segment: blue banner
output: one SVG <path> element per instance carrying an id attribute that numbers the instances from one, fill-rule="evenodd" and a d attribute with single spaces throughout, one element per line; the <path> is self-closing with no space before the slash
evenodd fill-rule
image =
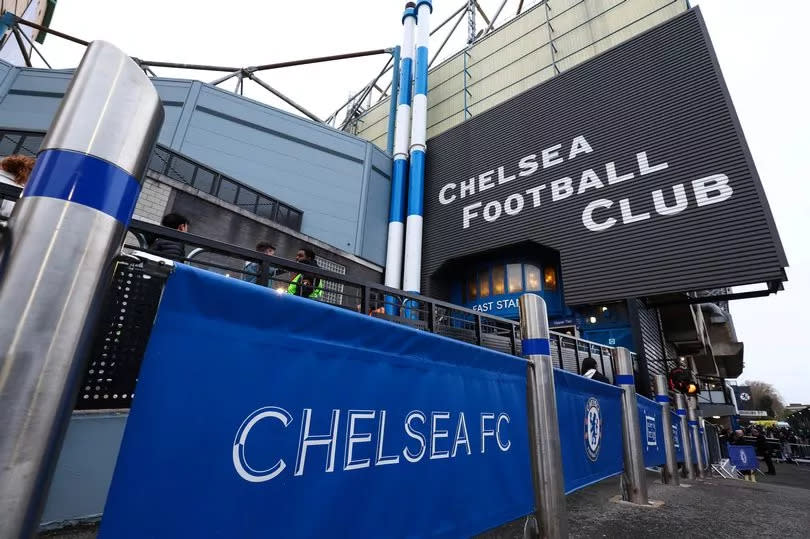
<path id="1" fill-rule="evenodd" d="M 642 449 L 644 456 L 644 461 L 645 467 L 659 466 L 666 463 L 666 451 L 663 433 L 662 408 L 660 404 L 637 394 L 637 400 L 639 421 L 642 437 Z"/>
<path id="2" fill-rule="evenodd" d="M 534 511 L 526 407 L 526 364 L 524 360 L 323 304 L 178 264 L 168 280 L 140 374 L 100 531 L 101 538 L 254 537 L 359 537 L 410 536 L 458 537 L 476 534 Z"/>
<path id="3" fill-rule="evenodd" d="M 623 471 L 623 449 L 621 389 L 568 372 L 555 369 L 554 376 L 565 486 L 566 494 L 582 488 Z"/>
<path id="4" fill-rule="evenodd" d="M 685 456 L 683 443 L 682 439 L 680 417 L 674 412 L 670 412 L 672 425 L 676 457 L 676 461 L 680 463 L 685 462 Z"/>
<path id="5" fill-rule="evenodd" d="M 754 447 L 746 445 L 728 445 L 728 453 L 730 462 L 740 471 L 749 470 L 754 470 L 759 469 L 759 461 Z"/>

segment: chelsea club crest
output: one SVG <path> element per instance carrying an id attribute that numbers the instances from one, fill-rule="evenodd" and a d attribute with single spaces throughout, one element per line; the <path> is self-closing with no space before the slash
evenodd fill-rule
<path id="1" fill-rule="evenodd" d="M 599 403 L 595 397 L 592 397 L 587 400 L 586 407 L 584 436 L 585 442 L 585 450 L 588 457 L 591 461 L 596 461 L 598 457 L 601 446 L 602 432 L 602 418 Z"/>

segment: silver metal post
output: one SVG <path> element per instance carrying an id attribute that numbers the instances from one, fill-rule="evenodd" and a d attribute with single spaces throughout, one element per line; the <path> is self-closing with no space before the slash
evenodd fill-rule
<path id="1" fill-rule="evenodd" d="M 65 430 L 71 414 L 106 287 L 109 283 L 113 257 L 119 250 L 140 189 L 140 181 L 163 120 L 163 107 L 154 86 L 135 62 L 112 45 L 99 41 L 89 45 L 48 131 L 22 198 L 17 202 L 8 226 L 13 239 L 3 255 L 6 261 L 0 282 L 0 408 L 3 417 L 0 438 L 0 538 L 30 537 L 35 534 Z"/>
<path id="2" fill-rule="evenodd" d="M 680 419 L 681 442 L 683 446 L 684 454 L 684 467 L 685 477 L 693 481 L 696 477 L 694 464 L 692 460 L 692 453 L 690 437 L 690 431 L 687 422 L 686 399 L 682 393 L 675 392 L 676 402 L 676 412 Z"/>
<path id="3" fill-rule="evenodd" d="M 546 538 L 568 538 L 567 516 L 556 400 L 553 366 L 550 354 L 549 332 L 546 305 L 542 298 L 534 294 L 524 294 L 519 301 L 521 334 L 523 355 L 528 359 L 527 374 L 527 388 L 531 443 L 531 453 L 536 512 L 536 518 L 540 525 L 542 536 Z"/>
<path id="4" fill-rule="evenodd" d="M 692 435 L 692 440 L 695 450 L 695 457 L 697 462 L 695 464 L 696 475 L 701 478 L 705 478 L 703 462 L 703 449 L 699 430 L 697 408 L 697 398 L 694 396 L 687 396 L 687 406 L 688 422 Z"/>
<path id="5" fill-rule="evenodd" d="M 615 354 L 616 366 L 616 374 L 615 378 L 618 386 L 623 390 L 622 401 L 622 423 L 624 455 L 624 472 L 621 477 L 622 491 L 622 496 L 625 501 L 629 501 L 635 504 L 644 505 L 648 504 L 648 497 L 644 463 L 634 376 L 630 351 L 622 347 L 618 347 Z"/>
<path id="6" fill-rule="evenodd" d="M 655 376 L 656 400 L 662 407 L 662 428 L 664 432 L 664 440 L 666 455 L 666 465 L 662 470 L 662 483 L 666 484 L 679 485 L 677 461 L 672 430 L 672 424 L 670 412 L 671 408 L 666 376 L 661 373 Z"/>

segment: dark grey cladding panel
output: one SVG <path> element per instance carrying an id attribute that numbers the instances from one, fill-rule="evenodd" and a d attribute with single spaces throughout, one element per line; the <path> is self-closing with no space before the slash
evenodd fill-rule
<path id="1" fill-rule="evenodd" d="M 699 11 L 697 7 L 428 141 L 422 290 L 429 294 L 436 285 L 431 278 L 448 260 L 527 240 L 560 250 L 568 305 L 783 279 L 787 262 L 765 197 Z M 475 192 L 461 197 L 462 183 L 474 178 Z M 589 207 L 593 221 L 585 224 Z M 653 195 L 658 189 L 658 211 Z"/>

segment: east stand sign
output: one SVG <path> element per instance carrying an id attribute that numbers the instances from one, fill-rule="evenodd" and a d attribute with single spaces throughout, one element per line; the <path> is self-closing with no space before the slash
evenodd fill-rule
<path id="1" fill-rule="evenodd" d="M 571 305 L 674 292 L 785 280 L 784 269 L 787 263 L 768 205 L 700 14 L 697 7 L 428 141 L 424 254 L 425 290 L 430 293 L 433 275 L 447 262 L 466 256 L 528 241 L 560 251 L 566 300 Z"/>

